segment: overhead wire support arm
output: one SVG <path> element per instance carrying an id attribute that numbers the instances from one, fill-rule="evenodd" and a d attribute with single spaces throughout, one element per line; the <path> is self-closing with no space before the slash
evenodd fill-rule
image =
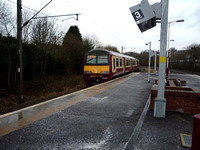
<path id="1" fill-rule="evenodd" d="M 40 9 L 37 13 L 32 16 L 34 17 L 32 17 L 24 23 L 22 27 L 21 28 L 22 31 L 22 28 L 26 26 L 31 20 L 35 18 L 35 16 L 36 16 L 47 6 L 53 1 L 51 0 L 45 5 L 45 6 Z"/>
<path id="2" fill-rule="evenodd" d="M 75 16 L 76 15 L 76 19 L 78 22 L 78 15 L 82 15 L 80 14 L 67 14 L 65 15 L 61 15 L 47 16 L 38 17 L 34 17 L 31 19 L 36 19 L 47 18 L 51 18 L 60 17 L 71 16 Z"/>

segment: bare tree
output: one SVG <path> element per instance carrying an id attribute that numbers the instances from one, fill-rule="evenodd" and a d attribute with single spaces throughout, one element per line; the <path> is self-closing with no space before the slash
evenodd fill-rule
<path id="1" fill-rule="evenodd" d="M 56 38 L 57 40 L 56 34 L 56 30 L 54 26 L 54 22 L 53 21 L 49 21 L 47 18 L 43 18 L 35 21 L 32 28 L 31 41 L 38 46 L 39 46 L 42 51 L 43 55 L 44 54 L 42 58 L 41 57 L 40 73 L 39 77 L 41 80 L 43 73 L 44 75 L 47 63 L 47 54 L 53 51 L 54 49 L 54 47 L 57 41 Z"/>
<path id="2" fill-rule="evenodd" d="M 190 64 L 191 62 L 192 73 L 194 73 L 194 71 L 197 71 L 196 67 L 198 60 L 199 62 L 200 56 L 200 45 L 194 44 L 192 45 L 191 45 L 187 48 L 190 50 L 187 51 L 188 53 Z"/>
<path id="3" fill-rule="evenodd" d="M 119 54 L 119 49 L 118 51 L 117 47 L 109 45 L 108 45 L 103 48 L 107 49 L 111 51 L 118 52 Z"/>
<path id="4" fill-rule="evenodd" d="M 11 85 L 15 84 L 16 79 L 17 67 L 14 67 L 17 62 L 13 58 L 13 50 L 11 46 L 12 45 L 14 45 L 14 41 L 12 37 L 11 38 L 11 33 L 14 29 L 15 20 L 12 15 L 12 10 L 7 4 L 0 1 L 0 34 L 7 36 L 7 40 L 5 40 L 5 48 L 8 59 L 7 66 L 8 64 L 7 78 L 7 82 L 9 87 L 11 87 Z"/>
<path id="5" fill-rule="evenodd" d="M 95 35 L 90 35 L 88 34 L 87 36 L 83 38 L 83 41 L 84 45 L 90 45 L 87 47 L 92 48 L 99 47 L 103 47 L 103 43 L 99 41 L 98 37 Z M 89 50 L 91 50 L 90 48 Z"/>
<path id="6" fill-rule="evenodd" d="M 11 11 L 12 9 L 7 6 L 6 3 L 4 3 L 0 2 L 0 23 L 1 31 L 0 31 L 2 35 L 5 35 L 10 36 L 11 33 L 15 27 L 14 24 L 15 24 L 15 20 L 12 15 L 12 11 Z"/>
<path id="7" fill-rule="evenodd" d="M 23 42 L 29 42 L 30 41 L 31 27 L 33 23 L 31 20 L 27 25 L 23 27 L 22 32 L 22 38 Z M 22 16 L 22 21 L 23 23 L 30 19 L 32 16 L 29 11 L 23 9 Z"/>

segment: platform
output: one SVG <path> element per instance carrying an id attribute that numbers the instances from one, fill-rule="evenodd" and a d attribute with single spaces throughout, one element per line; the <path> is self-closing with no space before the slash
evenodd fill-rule
<path id="1" fill-rule="evenodd" d="M 151 88 L 157 76 L 151 75 L 151 80 L 148 84 L 146 73 L 132 73 L 127 76 L 99 85 L 74 93 L 57 98 L 44 103 L 11 113 L 0 117 L 1 127 L 0 131 L 1 135 L 0 140 L 0 149 L 8 150 L 29 149 L 70 149 L 68 150 L 81 149 L 85 150 L 94 149 L 106 149 L 125 150 L 127 145 L 130 145 L 130 149 L 151 149 L 149 150 L 160 149 L 165 150 L 172 149 L 187 150 L 181 146 L 180 133 L 192 134 L 192 129 L 193 115 L 180 113 L 168 112 L 167 111 L 165 119 L 153 118 L 153 112 L 148 109 L 147 108 L 146 115 L 143 115 L 149 96 Z M 192 88 L 199 88 L 200 82 L 199 76 L 191 75 L 172 74 L 171 78 L 180 78 L 187 80 L 187 84 Z"/>

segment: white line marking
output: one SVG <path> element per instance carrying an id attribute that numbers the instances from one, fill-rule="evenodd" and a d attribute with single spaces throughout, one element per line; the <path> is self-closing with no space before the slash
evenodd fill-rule
<path id="1" fill-rule="evenodd" d="M 148 99 L 141 115 L 138 122 L 137 123 L 136 127 L 135 127 L 133 132 L 127 143 L 125 145 L 124 150 L 128 150 L 133 149 L 133 147 L 136 142 L 138 137 L 144 121 L 145 119 L 146 114 L 148 110 L 150 103 L 150 97 L 149 95 L 149 99 Z"/>
<path id="2" fill-rule="evenodd" d="M 112 134 L 112 131 L 111 133 L 110 128 L 107 128 L 104 132 L 102 139 L 98 142 L 94 143 L 83 143 L 81 147 L 79 148 L 82 149 L 88 149 L 97 150 L 105 144 L 106 144 L 107 141 L 111 138 Z"/>
<path id="3" fill-rule="evenodd" d="M 128 111 L 126 115 L 126 117 L 130 117 L 133 113 L 135 110 L 132 109 Z"/>

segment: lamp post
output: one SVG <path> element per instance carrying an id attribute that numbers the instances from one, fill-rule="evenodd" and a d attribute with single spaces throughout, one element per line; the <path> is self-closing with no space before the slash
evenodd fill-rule
<path id="1" fill-rule="evenodd" d="M 151 42 L 145 44 L 148 45 L 149 45 L 149 55 L 148 68 L 148 82 L 150 82 L 150 70 L 151 58 L 150 54 L 151 50 Z"/>
<path id="2" fill-rule="evenodd" d="M 169 49 L 169 45 L 170 41 L 174 41 L 175 40 L 170 40 L 170 27 L 171 23 L 178 22 L 184 22 L 184 21 L 182 18 L 181 20 L 177 20 L 169 22 L 168 23 L 168 39 L 167 43 L 168 41 L 167 48 L 167 60 L 166 73 L 166 78 L 168 78 L 168 74 L 169 70 L 168 67 L 169 69 L 168 65 L 169 67 L 169 53 L 168 55 Z"/>

